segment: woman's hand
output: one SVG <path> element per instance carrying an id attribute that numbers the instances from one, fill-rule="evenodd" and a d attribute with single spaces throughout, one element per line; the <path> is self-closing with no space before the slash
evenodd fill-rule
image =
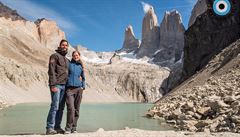
<path id="1" fill-rule="evenodd" d="M 85 87 L 81 87 L 82 90 L 85 90 Z"/>
<path id="2" fill-rule="evenodd" d="M 82 77 L 80 75 L 79 80 L 82 81 Z"/>
<path id="3" fill-rule="evenodd" d="M 50 92 L 57 92 L 58 90 L 59 89 L 55 86 L 51 86 L 50 90 L 52 91 Z"/>

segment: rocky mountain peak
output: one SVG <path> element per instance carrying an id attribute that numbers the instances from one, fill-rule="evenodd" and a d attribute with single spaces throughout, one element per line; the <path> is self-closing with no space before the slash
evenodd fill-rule
<path id="1" fill-rule="evenodd" d="M 81 45 L 78 45 L 74 48 L 78 51 L 80 51 L 89 50 L 87 48 Z"/>
<path id="2" fill-rule="evenodd" d="M 58 47 L 58 43 L 63 39 L 65 39 L 65 33 L 58 27 L 56 22 L 54 21 L 48 20 L 44 18 L 40 19 L 39 19 L 34 22 L 35 23 L 37 27 L 40 40 L 41 44 L 42 44 L 49 49 L 54 50 Z"/>
<path id="3" fill-rule="evenodd" d="M 152 6 L 145 15 L 143 20 L 142 31 L 142 35 L 143 39 L 147 38 L 149 37 L 147 33 L 148 33 L 148 32 L 153 30 L 155 26 L 158 26 L 158 20 L 153 8 Z"/>
<path id="4" fill-rule="evenodd" d="M 153 8 L 152 6 L 145 15 L 143 20 L 142 27 L 142 42 L 140 47 L 138 51 L 137 52 L 137 57 L 142 58 L 140 57 L 148 56 L 146 57 L 151 57 L 156 50 L 158 49 L 159 41 L 159 35 L 160 27 L 158 25 L 158 20 Z"/>
<path id="5" fill-rule="evenodd" d="M 125 37 L 122 49 L 119 51 L 124 51 L 129 52 L 134 51 L 138 49 L 140 45 L 140 40 L 136 39 L 133 31 L 133 28 L 130 24 L 125 30 Z"/>
<path id="6" fill-rule="evenodd" d="M 149 9 L 147 12 L 147 14 L 151 15 L 155 14 L 154 9 L 151 5 Z"/>
<path id="7" fill-rule="evenodd" d="M 39 25 L 42 21 L 46 20 L 47 22 L 47 19 L 43 18 L 39 18 L 41 19 L 37 19 L 34 23 L 37 25 Z"/>
<path id="8" fill-rule="evenodd" d="M 174 11 L 166 11 L 164 15 L 164 17 L 162 23 L 171 23 L 171 22 L 175 23 L 182 24 L 182 19 L 181 14 L 176 10 L 172 10 Z"/>
<path id="9" fill-rule="evenodd" d="M 125 36 L 132 36 L 135 37 L 133 30 L 133 27 L 131 25 L 127 26 L 127 28 L 125 30 Z M 127 37 L 125 37 L 125 38 L 126 38 Z"/>
<path id="10" fill-rule="evenodd" d="M 193 25 L 197 17 L 206 11 L 207 11 L 207 4 L 206 0 L 198 0 L 193 9 L 191 13 L 191 16 L 189 21 L 188 26 L 189 27 Z"/>
<path id="11" fill-rule="evenodd" d="M 22 20 L 26 21 L 26 19 L 19 15 L 16 10 L 13 10 L 6 6 L 2 3 L 1 2 L 0 0 L 0 17 L 11 18 L 11 20 L 15 21 L 18 20 Z"/>
<path id="12" fill-rule="evenodd" d="M 222 50 L 238 39 L 240 38 L 240 1 L 236 0 L 230 0 L 231 4 L 231 9 L 233 9 L 228 15 L 220 16 L 213 11 L 213 9 L 209 8 L 200 16 L 197 17 L 195 23 L 190 27 L 188 29 L 185 33 L 184 59 L 183 72 L 183 80 L 187 79 L 198 71 L 200 71 L 209 61 L 212 58 Z M 211 0 L 206 0 L 207 5 L 211 6 L 213 4 Z M 197 5 L 194 7 L 197 7 L 198 3 Z"/>
<path id="13" fill-rule="evenodd" d="M 166 11 L 163 19 L 160 26 L 161 30 L 161 32 L 166 31 L 164 32 L 169 31 L 167 32 L 172 31 L 177 31 L 177 32 L 179 31 L 184 32 L 185 30 L 184 26 L 183 26 L 181 14 L 178 11 L 174 10 L 172 11 Z"/>
<path id="14" fill-rule="evenodd" d="M 163 66 L 168 66 L 172 64 L 173 64 L 180 59 L 183 51 L 184 43 L 184 35 L 185 29 L 182 22 L 182 19 L 181 15 L 178 11 L 174 10 L 172 11 L 166 11 L 163 19 L 160 26 L 160 42 L 159 47 L 160 49 L 156 52 L 155 53 L 154 57 L 155 57 L 153 61 Z"/>

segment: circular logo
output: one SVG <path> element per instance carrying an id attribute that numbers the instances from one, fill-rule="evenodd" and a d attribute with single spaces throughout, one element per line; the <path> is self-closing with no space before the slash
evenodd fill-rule
<path id="1" fill-rule="evenodd" d="M 231 8 L 231 4 L 230 4 L 229 0 L 215 0 L 213 4 L 213 9 L 216 14 L 222 16 L 226 15 L 230 12 Z"/>

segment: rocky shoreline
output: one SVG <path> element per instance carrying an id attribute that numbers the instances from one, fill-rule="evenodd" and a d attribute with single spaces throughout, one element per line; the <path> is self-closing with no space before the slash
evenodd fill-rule
<path id="1" fill-rule="evenodd" d="M 167 123 L 172 124 L 177 128 L 181 130 L 195 131 L 200 132 L 206 131 L 215 132 L 231 132 L 240 133 L 240 108 L 239 110 L 240 104 L 240 93 L 234 93 L 231 95 L 221 94 L 223 95 L 213 95 L 207 96 L 203 94 L 194 93 L 190 94 L 186 94 L 181 98 L 172 98 L 178 100 L 181 100 L 177 103 L 170 103 L 165 105 L 161 105 L 161 107 L 154 107 L 146 116 L 157 118 L 163 117 Z M 187 98 L 191 98 L 193 100 L 187 100 Z M 197 97 L 194 96 L 197 95 Z M 201 98 L 204 97 L 204 99 Z"/>
<path id="2" fill-rule="evenodd" d="M 201 132 L 195 133 L 197 132 L 189 132 L 171 131 L 152 131 L 137 129 L 130 129 L 126 127 L 125 130 L 106 131 L 103 131 L 105 130 L 101 128 L 97 131 L 96 132 L 80 133 L 65 135 L 58 134 L 56 135 L 48 135 L 46 136 L 49 137 L 91 137 L 204 137 L 224 137 L 228 136 L 235 137 L 240 137 L 240 135 L 235 133 L 224 132 L 218 133 Z M 0 137 L 45 137 L 46 135 L 3 135 Z"/>
<path id="3" fill-rule="evenodd" d="M 210 62 L 206 67 L 184 83 L 178 87 L 173 91 L 158 102 L 147 114 L 148 117 L 159 118 L 163 118 L 166 122 L 174 125 L 177 129 L 184 130 L 202 132 L 202 131 L 219 132 L 229 132 L 240 133 L 240 70 L 240 53 L 240 39 L 229 47 L 224 50 L 212 60 Z"/>

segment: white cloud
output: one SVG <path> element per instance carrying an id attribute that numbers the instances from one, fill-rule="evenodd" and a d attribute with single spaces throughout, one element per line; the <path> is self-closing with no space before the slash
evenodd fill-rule
<path id="1" fill-rule="evenodd" d="M 141 3 L 143 7 L 144 13 L 147 13 L 151 7 L 152 9 L 153 7 L 153 6 L 149 4 L 142 1 L 141 2 Z"/>
<path id="2" fill-rule="evenodd" d="M 77 26 L 68 19 L 62 16 L 57 12 L 49 8 L 35 3 L 30 1 L 24 0 L 1 0 L 3 4 L 4 4 L 12 9 L 15 9 L 20 15 L 29 20 L 34 21 L 40 18 L 44 18 L 56 21 L 58 25 L 59 26 L 65 31 L 72 31 L 76 30 Z"/>

